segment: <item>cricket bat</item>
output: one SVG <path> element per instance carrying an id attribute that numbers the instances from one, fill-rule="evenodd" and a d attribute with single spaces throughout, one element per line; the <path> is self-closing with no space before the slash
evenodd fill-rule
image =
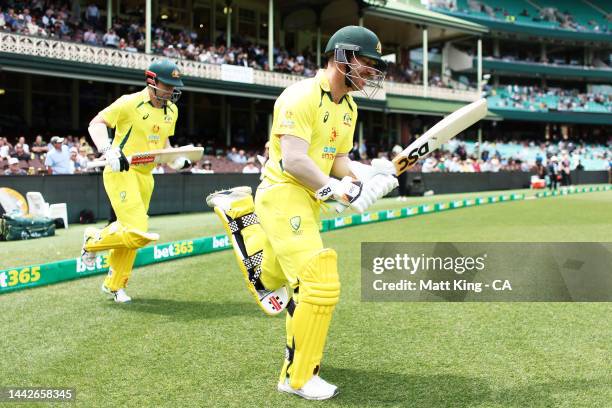
<path id="1" fill-rule="evenodd" d="M 397 176 L 414 166 L 419 160 L 427 156 L 442 145 L 472 125 L 484 118 L 487 113 L 487 102 L 485 98 L 482 98 L 455 111 L 443 119 L 426 132 L 395 157 L 392 161 L 395 166 Z"/>
<path id="2" fill-rule="evenodd" d="M 163 163 L 171 163 L 179 157 L 184 157 L 188 159 L 192 162 L 196 162 L 202 158 L 204 151 L 204 147 L 182 146 L 184 147 L 154 150 L 135 154 L 127 157 L 127 159 L 131 166 L 136 165 L 154 164 Z M 87 165 L 88 168 L 92 168 L 105 167 L 108 162 L 104 159 L 91 161 Z"/>
<path id="3" fill-rule="evenodd" d="M 487 112 L 487 103 L 486 99 L 482 98 L 457 110 L 446 117 L 435 125 L 396 156 L 392 161 L 395 167 L 395 175 L 398 176 L 413 166 L 421 159 L 427 156 L 457 135 L 486 116 Z M 346 208 L 343 204 L 338 204 L 335 209 L 339 213 L 343 212 Z"/>

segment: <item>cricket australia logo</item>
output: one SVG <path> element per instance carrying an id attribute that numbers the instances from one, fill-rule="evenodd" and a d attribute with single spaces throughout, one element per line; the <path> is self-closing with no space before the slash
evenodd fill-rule
<path id="1" fill-rule="evenodd" d="M 126 199 L 126 195 L 127 195 L 126 191 L 121 191 L 119 195 L 122 202 L 124 202 Z"/>
<path id="2" fill-rule="evenodd" d="M 351 126 L 352 120 L 352 118 L 350 114 L 349 113 L 345 113 L 343 119 L 343 121 L 344 125 L 349 126 Z"/>
<path id="3" fill-rule="evenodd" d="M 293 119 L 293 112 L 288 110 L 289 111 L 285 111 L 284 118 L 281 122 L 281 127 L 289 128 L 293 128 L 295 126 L 295 122 Z"/>
<path id="4" fill-rule="evenodd" d="M 298 232 L 301 225 L 301 217 L 299 216 L 295 216 L 290 219 L 290 224 L 292 228 L 295 233 L 299 233 Z"/>

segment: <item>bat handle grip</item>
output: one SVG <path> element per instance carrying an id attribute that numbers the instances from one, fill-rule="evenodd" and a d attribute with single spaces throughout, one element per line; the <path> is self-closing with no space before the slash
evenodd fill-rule
<path id="1" fill-rule="evenodd" d="M 335 207 L 335 209 L 337 213 L 341 213 L 347 209 L 345 208 L 349 208 L 348 207 L 340 203 L 337 203 Z"/>
<path id="2" fill-rule="evenodd" d="M 108 164 L 106 160 L 102 159 L 103 160 L 94 160 L 87 163 L 87 167 L 88 169 L 104 167 Z"/>

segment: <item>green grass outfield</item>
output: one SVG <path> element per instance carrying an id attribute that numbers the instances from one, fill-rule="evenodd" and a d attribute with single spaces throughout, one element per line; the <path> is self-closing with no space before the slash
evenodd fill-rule
<path id="1" fill-rule="evenodd" d="M 0 351 L 0 386 L 60 386 L 77 388 L 77 406 L 88 407 L 284 406 L 411 407 L 612 407 L 612 303 L 361 303 L 359 246 L 362 241 L 612 241 L 612 191 L 472 207 L 338 230 L 323 234 L 325 244 L 339 251 L 342 294 L 332 324 L 322 370 L 323 377 L 341 386 L 341 394 L 331 401 L 317 403 L 278 393 L 275 387 L 284 352 L 284 319 L 263 316 L 249 296 L 229 250 L 140 268 L 134 272 L 129 292 L 135 300 L 129 305 L 116 305 L 99 294 L 100 276 L 0 296 Z M 1 243 L 0 269 L 77 256 L 83 227 L 78 224 L 52 238 L 29 241 Z M 152 217 L 151 230 L 162 233 L 162 242 L 221 233 L 220 226 L 212 213 Z M 449 200 L 455 197 L 491 195 L 483 193 L 413 199 L 406 203 L 387 199 L 376 205 L 380 209 Z"/>

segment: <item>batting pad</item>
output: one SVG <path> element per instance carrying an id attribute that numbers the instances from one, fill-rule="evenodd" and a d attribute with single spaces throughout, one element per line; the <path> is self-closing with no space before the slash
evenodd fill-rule
<path id="1" fill-rule="evenodd" d="M 107 276 L 104 281 L 104 285 L 112 291 L 116 291 L 126 287 L 131 274 L 134 261 L 137 251 L 133 249 L 119 248 L 118 249 L 114 249 L 110 252 L 109 261 L 110 268 Z"/>
<path id="2" fill-rule="evenodd" d="M 293 360 L 287 364 L 287 373 L 289 377 L 291 387 L 299 390 L 313 375 L 318 373 L 324 347 L 334 308 L 339 301 L 340 285 L 337 269 L 337 253 L 331 249 L 323 249 L 308 261 L 303 271 L 300 275 L 299 300 L 288 328 L 293 332 Z"/>
<path id="3" fill-rule="evenodd" d="M 254 212 L 254 204 L 252 195 L 232 203 L 231 208 L 226 214 L 221 208 L 215 206 L 214 211 L 218 215 L 229 238 L 240 270 L 245 280 L 248 289 L 255 299 L 258 306 L 268 315 L 276 315 L 282 312 L 289 302 L 289 295 L 287 290 L 284 286 L 275 290 L 267 290 L 262 283 L 260 277 L 262 272 L 263 248 L 266 237 Z"/>
<path id="4" fill-rule="evenodd" d="M 135 249 L 143 247 L 152 242 L 159 240 L 159 234 L 143 232 L 138 230 L 125 228 L 119 222 L 115 222 L 105 228 L 96 236 L 92 236 L 87 242 L 84 249 L 91 252 L 96 252 L 105 250 L 121 248 Z"/>

